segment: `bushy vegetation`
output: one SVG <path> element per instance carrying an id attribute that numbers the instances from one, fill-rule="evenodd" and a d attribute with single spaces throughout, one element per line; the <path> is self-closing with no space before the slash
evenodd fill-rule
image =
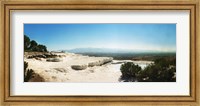
<path id="1" fill-rule="evenodd" d="M 24 62 L 24 82 L 28 82 L 32 77 L 33 79 L 34 73 L 35 72 L 31 69 L 28 69 L 28 63 L 26 62 Z"/>
<path id="2" fill-rule="evenodd" d="M 135 63 L 130 62 L 123 64 L 120 69 L 122 73 L 121 80 L 127 81 L 130 82 L 136 82 L 134 81 L 143 82 L 172 82 L 176 81 L 175 72 L 176 74 L 176 59 L 169 59 L 169 60 L 162 58 L 158 59 L 157 58 L 154 62 L 154 64 L 151 64 L 144 69 L 142 70 L 140 66 L 133 64 Z"/>
<path id="3" fill-rule="evenodd" d="M 47 47 L 44 45 L 39 44 L 34 40 L 30 40 L 30 38 L 28 36 L 24 35 L 24 49 L 25 51 L 29 51 L 42 52 L 47 52 Z"/>
<path id="4" fill-rule="evenodd" d="M 121 78 L 126 80 L 124 81 L 129 81 L 133 82 L 137 80 L 138 74 L 141 70 L 141 67 L 132 63 L 133 62 L 128 62 L 126 63 L 121 65 L 121 68 L 120 68 L 122 75 L 121 77 L 123 77 Z"/>

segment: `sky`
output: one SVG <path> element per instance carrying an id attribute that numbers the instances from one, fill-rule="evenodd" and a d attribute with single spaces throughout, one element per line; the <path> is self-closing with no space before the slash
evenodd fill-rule
<path id="1" fill-rule="evenodd" d="M 167 52 L 175 52 L 176 50 L 176 24 L 24 24 L 24 34 L 28 36 L 31 40 L 34 40 L 40 44 L 46 45 L 48 50 L 50 51 L 57 50 L 67 50 L 79 48 L 105 48 L 135 50 L 141 50 Z"/>

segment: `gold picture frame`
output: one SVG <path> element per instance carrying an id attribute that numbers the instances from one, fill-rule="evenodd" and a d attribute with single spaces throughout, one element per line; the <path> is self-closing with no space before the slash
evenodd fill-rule
<path id="1" fill-rule="evenodd" d="M 199 57 L 200 51 L 200 47 L 198 46 L 200 43 L 199 30 L 200 32 L 199 25 L 199 11 L 200 13 L 199 5 L 200 5 L 198 0 L 187 1 L 187 0 L 162 1 L 152 0 L 147 1 L 127 0 L 109 0 L 111 1 L 103 0 L 98 0 L 94 1 L 90 0 L 83 0 L 85 1 L 77 0 L 73 1 L 69 0 L 64 1 L 54 0 L 5 0 L 1 1 L 1 15 L 0 48 L 1 46 L 0 53 L 0 74 L 1 94 L 0 92 L 1 100 L 1 104 L 6 106 L 11 105 L 24 105 L 28 104 L 32 105 L 36 104 L 41 103 L 42 106 L 47 105 L 58 105 L 56 104 L 65 105 L 111 105 L 171 105 L 185 105 L 198 106 L 200 105 L 199 100 L 200 100 L 199 95 L 199 71 L 200 67 L 199 63 L 200 55 Z M 149 11 L 158 10 L 190 10 L 190 96 L 10 96 L 10 35 L 10 13 L 17 10 L 151 10 Z"/>

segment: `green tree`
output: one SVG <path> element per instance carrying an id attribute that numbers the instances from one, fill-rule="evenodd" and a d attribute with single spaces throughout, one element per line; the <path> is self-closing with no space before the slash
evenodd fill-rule
<path id="1" fill-rule="evenodd" d="M 140 76 L 140 81 L 146 82 L 144 81 L 151 82 L 156 82 L 160 81 L 159 78 L 160 80 L 159 76 L 160 78 L 160 74 L 162 70 L 162 67 L 158 65 L 153 64 L 148 66 L 143 70 L 146 76 L 145 77 L 147 78 L 141 77 Z"/>
<path id="2" fill-rule="evenodd" d="M 153 62 L 155 63 L 148 66 L 139 74 L 138 79 L 139 81 L 144 82 L 172 82 L 176 81 L 175 72 L 176 74 L 176 66 L 172 64 L 176 63 L 173 61 L 175 60 L 168 60 L 161 58 L 163 59 L 158 59 Z"/>
<path id="3" fill-rule="evenodd" d="M 30 45 L 30 38 L 28 36 L 24 35 L 24 50 L 27 51 L 29 49 Z"/>
<path id="4" fill-rule="evenodd" d="M 35 40 L 32 40 L 30 43 L 30 49 L 34 49 L 32 48 L 37 47 L 38 44 L 37 43 Z"/>
<path id="5" fill-rule="evenodd" d="M 140 71 L 141 71 L 141 67 L 138 67 L 140 66 L 133 64 L 135 63 L 129 62 L 122 64 L 120 68 L 122 74 L 121 79 L 121 80 L 130 81 L 134 81 L 132 82 L 137 81 L 137 77 Z"/>
<path id="6" fill-rule="evenodd" d="M 30 43 L 30 47 L 29 50 L 32 51 L 39 51 L 38 45 L 36 41 L 34 40 L 33 39 Z"/>
<path id="7" fill-rule="evenodd" d="M 47 52 L 47 50 L 46 46 L 42 45 L 39 44 L 38 47 L 39 51 L 42 52 Z"/>
<path id="8" fill-rule="evenodd" d="M 158 58 L 160 59 L 156 59 L 153 64 L 148 65 L 145 69 L 142 70 L 140 66 L 133 64 L 135 63 L 130 62 L 123 64 L 122 64 L 120 69 L 122 74 L 121 79 L 122 80 L 128 81 L 131 82 L 135 81 L 142 82 L 172 82 L 176 81 L 176 75 L 175 77 L 176 69 L 176 60 L 173 58 L 168 59 L 164 58 Z"/>
<path id="9" fill-rule="evenodd" d="M 24 50 L 26 51 L 30 51 L 43 52 L 47 52 L 47 47 L 44 45 L 39 44 L 34 40 L 30 40 L 30 38 L 26 35 L 24 35 Z"/>

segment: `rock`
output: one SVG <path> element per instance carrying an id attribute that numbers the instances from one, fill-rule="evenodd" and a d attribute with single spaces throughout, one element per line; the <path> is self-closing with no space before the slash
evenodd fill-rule
<path id="1" fill-rule="evenodd" d="M 87 65 L 83 65 L 85 64 L 81 65 L 72 65 L 71 68 L 75 70 L 83 70 L 87 68 Z"/>
<path id="2" fill-rule="evenodd" d="M 62 61 L 62 59 L 56 58 L 48 58 L 50 59 L 46 59 L 46 61 L 51 62 L 58 62 Z"/>
<path id="3" fill-rule="evenodd" d="M 88 63 L 88 67 L 99 66 L 103 65 L 107 63 L 112 62 L 113 58 L 107 58 L 93 62 Z"/>
<path id="4" fill-rule="evenodd" d="M 62 72 L 67 72 L 67 70 L 63 68 L 53 68 L 57 71 Z"/>
<path id="5" fill-rule="evenodd" d="M 41 54 L 37 54 L 39 55 L 30 55 L 26 58 L 30 58 L 28 59 L 33 58 L 46 58 L 46 56 Z"/>
<path id="6" fill-rule="evenodd" d="M 103 59 L 103 64 L 105 64 L 113 61 L 113 58 L 107 58 Z"/>
<path id="7" fill-rule="evenodd" d="M 42 61 L 42 59 L 38 57 L 37 57 L 34 59 Z"/>
<path id="8" fill-rule="evenodd" d="M 98 62 L 90 62 L 89 64 L 88 62 L 88 67 L 90 67 L 97 66 Z"/>
<path id="9" fill-rule="evenodd" d="M 44 56 L 45 54 L 46 58 L 53 58 L 57 57 L 57 55 L 52 53 L 45 53 Z"/>

